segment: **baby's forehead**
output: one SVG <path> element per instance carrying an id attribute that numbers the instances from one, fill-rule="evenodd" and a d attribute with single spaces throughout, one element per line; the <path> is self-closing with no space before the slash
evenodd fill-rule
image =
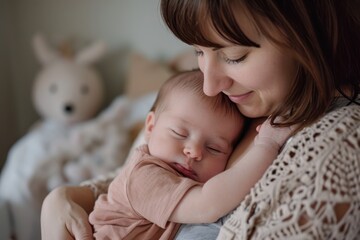
<path id="1" fill-rule="evenodd" d="M 236 105 L 228 99 L 228 97 L 223 94 L 219 94 L 215 96 L 211 97 L 204 94 L 202 90 L 199 91 L 197 90 L 186 88 L 180 88 L 178 89 L 173 89 L 172 93 L 168 93 L 164 101 L 167 102 L 167 107 L 171 108 L 176 106 L 182 99 L 186 99 L 190 101 L 185 101 L 185 103 L 189 105 L 189 109 L 193 109 L 195 105 L 195 107 L 200 107 L 202 111 L 209 111 L 214 118 L 219 117 L 217 118 L 229 117 L 235 121 L 240 118 L 243 118 Z"/>

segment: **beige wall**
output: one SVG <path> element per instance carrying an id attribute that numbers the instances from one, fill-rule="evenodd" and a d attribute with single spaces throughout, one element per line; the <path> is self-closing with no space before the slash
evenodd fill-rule
<path id="1" fill-rule="evenodd" d="M 34 56 L 31 46 L 32 36 L 37 32 L 43 32 L 54 43 L 65 38 L 71 38 L 81 45 L 100 38 L 108 44 L 109 53 L 97 67 L 105 79 L 107 94 L 107 103 L 122 92 L 126 73 L 126 54 L 132 51 L 137 51 L 144 54 L 149 58 L 160 59 L 169 59 L 187 47 L 173 36 L 163 24 L 160 16 L 158 0 L 30 0 L 0 0 L 0 79 L 0 124 L 1 128 L 0 137 L 0 156 L 4 156 L 13 140 L 22 137 L 38 118 L 31 102 L 31 88 L 33 79 L 40 67 Z"/>

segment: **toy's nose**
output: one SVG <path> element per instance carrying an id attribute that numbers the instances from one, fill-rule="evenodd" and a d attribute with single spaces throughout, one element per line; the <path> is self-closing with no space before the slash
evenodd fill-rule
<path id="1" fill-rule="evenodd" d="M 65 104 L 64 108 L 64 112 L 67 114 L 72 114 L 73 113 L 75 109 L 73 105 L 74 104 Z"/>

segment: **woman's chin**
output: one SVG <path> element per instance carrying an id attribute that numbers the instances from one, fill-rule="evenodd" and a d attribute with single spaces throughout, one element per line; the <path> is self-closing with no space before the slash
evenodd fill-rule
<path id="1" fill-rule="evenodd" d="M 259 108 L 249 107 L 238 106 L 239 111 L 246 117 L 249 118 L 256 118 L 267 117 L 271 114 L 267 114 L 265 111 L 261 111 Z"/>

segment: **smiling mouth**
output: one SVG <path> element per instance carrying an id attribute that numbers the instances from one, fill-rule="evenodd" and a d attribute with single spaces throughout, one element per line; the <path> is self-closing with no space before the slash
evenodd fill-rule
<path id="1" fill-rule="evenodd" d="M 190 178 L 194 180 L 196 180 L 197 176 L 197 175 L 193 170 L 185 168 L 185 167 L 180 164 L 176 163 L 174 163 L 173 166 L 176 171 L 182 175 L 186 177 Z"/>
<path id="2" fill-rule="evenodd" d="M 232 102 L 237 103 L 241 103 L 249 98 L 249 96 L 254 92 L 252 91 L 239 95 L 228 95 L 229 98 Z"/>

